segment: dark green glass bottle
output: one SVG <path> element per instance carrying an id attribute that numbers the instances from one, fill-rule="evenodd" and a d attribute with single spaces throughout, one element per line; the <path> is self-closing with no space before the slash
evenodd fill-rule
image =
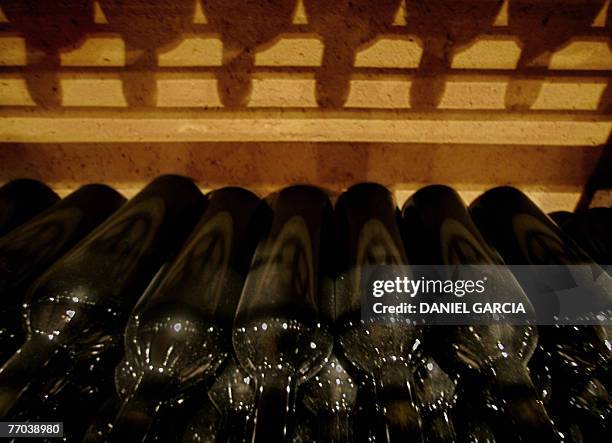
<path id="1" fill-rule="evenodd" d="M 419 403 L 423 425 L 424 442 L 429 443 L 441 442 L 449 443 L 458 441 L 452 418 L 453 407 L 456 401 L 456 384 L 439 366 L 433 358 L 426 358 L 417 370 L 415 379 L 417 396 Z"/>
<path id="2" fill-rule="evenodd" d="M 499 321 L 492 324 L 445 326 L 433 325 L 428 328 L 426 336 L 427 348 L 444 371 L 458 381 L 458 400 L 454 409 L 455 423 L 465 421 L 462 414 L 480 414 L 488 417 L 498 440 L 512 429 L 514 441 L 531 441 L 539 439 L 555 441 L 558 437 L 531 380 L 526 366 L 533 353 L 538 341 L 537 329 L 531 325 Z M 451 187 L 432 185 L 418 190 L 405 204 L 402 211 L 403 229 L 408 257 L 412 264 L 453 266 L 462 265 L 456 272 L 469 272 L 469 265 L 490 265 L 486 274 L 488 290 L 478 295 L 480 301 L 489 302 L 502 295 L 504 300 L 523 304 L 528 312 L 534 310 L 521 288 L 495 251 L 491 249 L 480 234 L 460 196 Z M 443 275 L 435 275 L 439 279 L 474 278 L 468 274 L 450 275 L 448 268 L 440 268 Z"/>
<path id="3" fill-rule="evenodd" d="M 88 360 L 93 364 L 103 364 L 95 359 L 112 348 L 120 347 L 125 323 L 132 308 L 164 261 L 178 249 L 201 214 L 204 198 L 192 180 L 178 176 L 163 176 L 156 179 L 58 261 L 39 278 L 29 293 L 23 309 L 27 330 L 27 341 L 0 370 L 0 417 L 10 417 L 12 408 L 23 395 L 31 395 L 32 401 L 38 401 L 45 393 L 33 393 L 27 389 L 35 381 L 48 376 L 52 368 L 63 367 L 68 374 L 78 362 Z"/>
<path id="4" fill-rule="evenodd" d="M 612 275 L 612 208 L 597 207 L 589 209 L 583 212 L 573 214 L 566 222 L 561 225 L 562 229 L 598 263 Z"/>
<path id="5" fill-rule="evenodd" d="M 247 443 L 252 434 L 255 399 L 256 395 L 255 388 L 255 382 L 240 366 L 234 358 L 230 358 L 227 364 L 216 379 L 209 390 L 208 396 L 221 415 L 220 426 L 217 441 L 224 441 L 230 443 Z"/>
<path id="6" fill-rule="evenodd" d="M 26 291 L 41 274 L 60 257 L 113 213 L 124 203 L 125 199 L 113 189 L 103 185 L 86 185 L 66 197 L 32 219 L 0 238 L 0 364 L 4 363 L 21 345 L 26 338 L 22 323 L 21 312 Z"/>
<path id="7" fill-rule="evenodd" d="M 592 271 L 598 267 L 590 256 L 581 248 L 522 192 L 512 187 L 497 187 L 486 192 L 472 203 L 471 212 L 478 227 L 486 238 L 499 252 L 507 263 L 517 265 L 556 265 L 555 284 L 568 285 L 575 284 L 576 279 L 593 282 Z M 561 425 L 566 420 L 561 418 L 566 413 L 568 403 L 573 403 L 595 375 L 609 373 L 612 350 L 609 337 L 610 329 L 599 325 L 584 325 L 562 326 L 543 325 L 538 327 L 541 345 L 532 368 L 538 373 L 536 366 L 550 370 L 551 388 L 548 409 Z M 612 294 L 612 282 L 605 273 L 599 272 L 598 284 L 602 285 L 602 291 Z M 547 302 L 536 296 L 529 294 L 533 304 Z M 546 293 L 553 301 L 557 294 L 554 290 Z M 569 266 L 583 264 L 589 267 L 574 267 L 570 270 Z M 537 376 L 544 380 L 547 375 L 540 372 Z M 600 422 L 599 427 L 605 427 L 605 423 Z"/>
<path id="8" fill-rule="evenodd" d="M 116 374 L 117 391 L 124 402 L 114 421 L 108 441 L 127 441 L 139 442 L 145 439 L 158 410 L 171 400 L 204 380 L 215 372 L 231 352 L 231 329 L 242 288 L 261 227 L 261 221 L 256 216 L 261 200 L 246 189 L 228 187 L 209 193 L 209 203 L 201 219 L 191 235 L 154 290 L 141 301 L 128 322 L 125 334 L 125 356 Z"/>
<path id="9" fill-rule="evenodd" d="M 357 383 L 344 367 L 340 360 L 333 353 L 322 370 L 305 384 L 302 389 L 303 404 L 315 415 L 318 429 L 318 440 L 322 441 L 340 443 L 352 443 L 354 439 L 353 431 L 358 388 Z"/>
<path id="10" fill-rule="evenodd" d="M 326 249 L 330 244 L 332 206 L 326 193 L 316 187 L 292 186 L 279 192 L 272 206 L 274 215 L 270 231 L 257 247 L 241 297 L 233 329 L 233 343 L 236 356 L 241 366 L 255 381 L 257 395 L 252 443 L 288 441 L 292 433 L 297 387 L 320 370 L 331 352 L 333 340 L 322 307 L 332 299 L 333 283 L 328 270 L 330 255 Z"/>
<path id="11" fill-rule="evenodd" d="M 414 391 L 414 372 L 422 356 L 423 328 L 414 325 L 398 324 L 392 325 L 367 322 L 361 318 L 362 298 L 362 280 L 367 279 L 369 266 L 396 265 L 406 265 L 407 261 L 398 224 L 399 212 L 392 194 L 383 186 L 371 183 L 354 185 L 339 197 L 336 207 L 337 230 L 340 270 L 336 283 L 334 316 L 339 353 L 359 371 L 368 375 L 378 416 L 376 420 L 377 436 L 382 441 L 403 441 L 408 440 L 421 441 L 421 423 Z"/>
<path id="12" fill-rule="evenodd" d="M 56 193 L 44 184 L 36 180 L 24 179 L 11 180 L 0 188 L 0 237 L 33 217 L 57 202 L 59 198 Z"/>

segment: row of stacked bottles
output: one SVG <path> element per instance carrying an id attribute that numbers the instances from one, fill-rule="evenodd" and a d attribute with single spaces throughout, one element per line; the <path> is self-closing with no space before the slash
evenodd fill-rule
<path id="1" fill-rule="evenodd" d="M 340 195 L 333 206 L 328 193 L 311 186 L 291 186 L 262 200 L 244 188 L 228 187 L 203 195 L 191 180 L 178 176 L 160 176 L 129 201 L 104 185 L 86 185 L 61 200 L 48 187 L 31 180 L 16 180 L 0 188 L 0 419 L 16 421 L 64 421 L 64 441 L 163 442 L 398 442 L 606 441 L 611 429 L 611 329 L 606 326 L 540 326 L 507 324 L 459 326 L 382 325 L 361 320 L 361 274 L 368 265 L 454 264 L 609 265 L 612 261 L 612 208 L 598 208 L 575 214 L 556 213 L 549 217 L 517 189 L 502 186 L 486 192 L 468 207 L 453 189 L 436 185 L 423 188 L 410 197 L 401 211 L 385 186 L 359 183 Z M 505 275 L 494 287 L 529 306 L 533 302 L 521 287 L 520 279 Z M 612 278 L 606 274 L 602 288 L 612 300 Z"/>

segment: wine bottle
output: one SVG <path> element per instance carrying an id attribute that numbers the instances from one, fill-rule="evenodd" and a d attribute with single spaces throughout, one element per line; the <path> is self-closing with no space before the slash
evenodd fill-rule
<path id="1" fill-rule="evenodd" d="M 552 410 L 561 432 L 566 436 L 566 441 L 589 442 L 607 441 L 612 423 L 612 398 L 602 383 L 597 378 L 592 378 L 586 384 L 578 386 L 565 386 L 568 391 L 562 392 L 557 388 L 553 391 L 551 400 L 554 406 Z M 560 408 L 554 396 L 560 396 L 559 401 L 564 407 Z"/>
<path id="2" fill-rule="evenodd" d="M 116 391 L 113 382 L 113 388 L 107 397 L 100 401 L 99 406 L 92 415 L 94 417 L 88 422 L 88 427 L 82 440 L 83 443 L 97 443 L 106 441 L 107 437 L 111 432 L 114 418 L 118 412 L 122 404 L 122 402 Z"/>
<path id="3" fill-rule="evenodd" d="M 117 391 L 125 401 L 115 420 L 109 441 L 143 441 L 159 407 L 163 402 L 171 399 L 214 373 L 226 358 L 231 348 L 231 328 L 242 287 L 256 242 L 255 216 L 260 200 L 255 195 L 243 189 L 230 187 L 217 190 L 210 194 L 208 207 L 197 226 L 155 290 L 138 307 L 128 322 L 125 335 L 125 364 L 130 370 L 117 371 Z"/>
<path id="4" fill-rule="evenodd" d="M 421 327 L 405 324 L 389 325 L 363 321 L 361 317 L 362 291 L 362 281 L 368 278 L 367 267 L 385 265 L 406 265 L 407 261 L 398 225 L 398 210 L 392 194 L 379 184 L 365 183 L 353 186 L 339 197 L 336 207 L 336 211 L 341 271 L 336 281 L 334 324 L 337 331 L 338 352 L 358 370 L 369 375 L 369 380 L 374 383 L 373 395 L 378 408 L 378 438 L 384 441 L 411 440 L 419 441 L 421 437 L 421 426 L 414 391 L 413 373 L 422 355 L 423 332 Z"/>
<path id="5" fill-rule="evenodd" d="M 599 207 L 589 209 L 583 212 L 573 214 L 561 227 L 564 231 L 598 263 L 606 271 L 608 275 L 612 276 L 612 232 L 609 230 L 612 225 L 612 209 L 608 208 Z M 601 365 L 596 376 L 600 378 L 608 391 L 612 391 L 612 371 L 603 365 Z M 612 327 L 606 326 L 606 334 L 607 346 L 612 348 Z"/>
<path id="6" fill-rule="evenodd" d="M 124 203 L 125 199 L 114 190 L 104 185 L 88 185 L 82 187 L 37 216 L 12 231 L 0 239 L 0 364 L 4 363 L 18 348 L 25 339 L 21 318 L 21 309 L 27 289 L 49 266 L 114 212 Z"/>
<path id="7" fill-rule="evenodd" d="M 591 258 L 579 247 L 524 194 L 515 188 L 507 187 L 499 187 L 487 191 L 472 203 L 471 210 L 473 217 L 479 228 L 487 239 L 503 256 L 507 263 L 521 265 L 559 265 L 555 268 L 557 283 L 569 283 L 577 281 L 593 281 L 591 272 L 597 267 Z M 551 403 L 549 408 L 556 416 L 558 410 L 564 408 L 568 401 L 566 389 L 570 387 L 580 390 L 598 371 L 609 372 L 610 355 L 612 351 L 606 328 L 598 325 L 550 326 L 543 325 L 539 327 L 540 340 L 543 350 L 549 354 L 548 364 L 552 373 Z M 601 273 L 597 283 L 602 286 L 602 293 L 611 293 L 612 283 L 605 273 Z M 571 270 L 567 265 L 588 264 L 590 271 L 586 271 L 584 267 L 575 267 Z M 543 302 L 531 294 L 533 304 Z M 549 291 L 550 297 L 556 297 L 556 291 Z M 518 278 L 532 278 L 533 276 L 517 275 Z"/>
<path id="8" fill-rule="evenodd" d="M 104 365 L 101 370 L 104 382 L 104 389 L 100 389 L 95 402 L 96 406 L 87 411 L 90 416 L 88 420 L 82 420 L 86 425 L 86 429 L 82 439 L 83 443 L 92 443 L 103 442 L 107 440 L 113 426 L 113 422 L 119 411 L 123 403 L 121 399 L 116 392 L 115 381 L 118 372 L 131 369 L 128 365 L 119 363 L 125 363 L 123 346 L 116 349 L 110 348 L 115 353 L 114 358 L 104 358 Z M 138 307 L 140 302 L 147 299 L 149 295 L 156 289 L 167 270 L 172 259 L 170 255 L 158 270 L 153 278 L 150 282 L 132 311 L 133 313 Z M 82 386 L 81 390 L 90 390 L 87 384 L 83 384 L 82 377 L 70 377 L 77 382 L 75 386 Z M 110 387 L 106 384 L 107 376 L 110 372 Z M 90 365 L 89 370 L 91 373 L 96 367 L 96 365 Z M 89 364 L 91 360 L 86 357 L 84 361 Z M 112 369 L 107 371 L 107 367 Z"/>
<path id="9" fill-rule="evenodd" d="M 495 435 L 489 424 L 481 418 L 474 417 L 473 416 L 467 418 L 465 422 L 461 424 L 457 433 L 459 434 L 458 439 L 461 443 L 496 443 Z"/>
<path id="10" fill-rule="evenodd" d="M 595 372 L 589 377 L 576 380 L 576 376 L 569 377 L 559 369 L 555 361 L 555 350 L 540 345 L 529 363 L 530 371 L 535 384 L 549 412 L 559 431 L 567 442 L 600 441 L 602 435 L 606 435 L 612 419 L 612 405 L 609 392 L 605 385 L 605 378 L 608 368 L 600 372 Z M 601 382 L 597 377 L 602 377 Z"/>
<path id="11" fill-rule="evenodd" d="M 427 330 L 426 340 L 431 354 L 446 373 L 459 380 L 458 392 L 460 405 L 456 408 L 461 412 L 468 404 L 484 404 L 483 401 L 469 401 L 465 396 L 482 394 L 484 390 L 489 389 L 498 411 L 502 411 L 506 418 L 493 424 L 496 435 L 504 435 L 510 428 L 514 439 L 521 441 L 532 441 L 536 438 L 554 442 L 558 437 L 551 421 L 539 398 L 531 380 L 526 366 L 537 344 L 538 336 L 536 328 L 519 322 L 507 322 L 503 320 L 492 324 L 432 326 Z M 458 274 L 453 277 L 448 268 L 440 268 L 440 279 L 463 279 L 474 276 L 462 275 L 465 270 L 454 265 L 491 265 L 486 268 L 487 285 L 488 289 L 478 295 L 479 301 L 488 302 L 500 299 L 522 304 L 527 312 L 534 312 L 530 302 L 508 269 L 504 267 L 497 253 L 489 247 L 475 226 L 461 197 L 452 189 L 445 186 L 433 185 L 420 189 L 406 202 L 402 210 L 403 230 L 410 263 L 426 265 L 431 264 L 452 266 Z M 482 388 L 472 393 L 462 384 L 471 383 Z M 482 410 L 483 415 L 489 411 Z"/>
<path id="12" fill-rule="evenodd" d="M 221 414 L 220 428 L 216 440 L 220 442 L 247 443 L 252 433 L 253 416 L 255 399 L 255 388 L 253 379 L 242 369 L 234 358 L 230 358 L 226 366 L 208 391 L 208 395 L 212 403 Z"/>
<path id="13" fill-rule="evenodd" d="M 77 359 L 70 368 L 65 365 L 50 367 L 45 376 L 31 381 L 25 391 L 15 403 L 11 409 L 10 419 L 14 421 L 29 422 L 54 421 L 63 422 L 63 436 L 60 441 L 81 441 L 90 423 L 94 418 L 101 402 L 105 401 L 114 391 L 114 368 L 121 357 L 122 351 L 119 347 L 115 348 L 111 347 L 92 358 L 86 359 Z M 52 443 L 59 440 L 49 437 L 41 441 Z M 38 398 L 39 393 L 45 394 Z M 37 402 L 31 399 L 37 397 Z"/>
<path id="14" fill-rule="evenodd" d="M 567 211 L 557 211 L 549 213 L 549 217 L 560 227 L 564 227 L 563 226 L 568 220 L 572 218 L 573 214 L 571 212 Z"/>
<path id="15" fill-rule="evenodd" d="M 479 403 L 478 408 L 466 403 L 460 404 L 460 408 L 457 407 L 457 381 L 450 378 L 431 357 L 427 357 L 417 371 L 416 382 L 416 390 L 423 422 L 423 433 L 425 442 L 495 443 L 495 437 L 490 425 L 490 413 L 480 414 L 478 409 L 482 407 Z M 472 400 L 476 397 L 484 404 L 484 408 L 491 408 L 494 404 L 488 393 L 477 396 L 473 395 L 465 396 Z M 471 386 L 467 389 L 474 390 L 483 388 L 478 386 Z"/>
<path id="16" fill-rule="evenodd" d="M 380 438 L 381 424 L 381 410 L 380 406 L 377 402 L 376 382 L 371 376 L 366 373 L 357 370 L 356 372 L 350 371 L 358 386 L 357 395 L 354 413 L 353 428 L 353 437 L 355 443 L 370 443 L 385 440 Z M 353 365 L 347 364 L 346 368 L 351 369 L 355 369 Z"/>
<path id="17" fill-rule="evenodd" d="M 457 441 L 461 443 L 495 443 L 499 441 L 512 441 L 513 435 L 509 434 L 506 440 L 496 438 L 492 425 L 493 421 L 490 414 L 480 412 L 483 410 L 488 411 L 494 404 L 487 392 L 483 395 L 475 396 L 463 396 L 458 394 L 458 401 L 455 405 L 452 418 L 455 425 L 455 430 L 457 437 Z M 459 399 L 470 397 L 484 404 L 477 404 L 478 408 L 474 407 L 473 403 L 462 403 Z M 482 387 L 478 386 L 472 386 L 470 389 L 476 390 Z M 466 410 L 459 411 L 460 407 Z"/>
<path id="18" fill-rule="evenodd" d="M 182 438 L 182 443 L 217 443 L 222 421 L 222 417 L 218 410 L 213 404 L 207 396 L 204 396 L 204 403 L 199 406 L 187 426 Z"/>
<path id="19" fill-rule="evenodd" d="M 423 425 L 423 434 L 425 443 L 444 442 L 456 442 L 457 438 L 452 419 L 452 410 L 456 400 L 455 390 L 456 384 L 439 366 L 431 357 L 426 359 L 416 372 L 416 395 L 419 403 Z"/>
<path id="20" fill-rule="evenodd" d="M 575 267 L 571 270 L 561 266 L 587 264 L 591 270 L 597 268 L 592 258 L 555 224 L 524 194 L 515 188 L 507 187 L 497 187 L 486 192 L 472 203 L 471 210 L 474 220 L 487 239 L 502 255 L 507 263 L 521 265 L 559 265 L 556 269 L 559 282 L 592 281 L 592 275 L 581 275 L 586 271 L 584 267 Z M 612 351 L 606 344 L 606 332 L 604 327 L 596 325 L 565 327 L 540 327 L 541 342 L 549 350 L 555 350 L 553 357 L 558 365 L 569 375 L 574 374 L 579 377 L 588 377 L 597 367 L 607 365 Z M 603 273 L 598 280 L 604 294 L 612 290 L 612 280 Z M 542 302 L 532 298 L 533 304 Z M 549 291 L 554 298 L 556 291 Z"/>
<path id="21" fill-rule="evenodd" d="M 318 426 L 316 422 L 317 417 L 298 399 L 296 409 L 296 419 L 291 438 L 291 443 L 315 443 L 320 442 L 318 432 Z"/>
<path id="22" fill-rule="evenodd" d="M 353 443 L 353 421 L 357 398 L 357 383 L 350 375 L 336 356 L 332 354 L 327 363 L 320 372 L 302 386 L 303 402 L 316 417 L 319 429 L 319 441 L 342 443 Z"/>
<path id="23" fill-rule="evenodd" d="M 240 365 L 255 381 L 257 395 L 252 443 L 272 441 L 283 442 L 290 438 L 295 405 L 296 387 L 320 370 L 331 352 L 332 339 L 322 306 L 332 298 L 333 284 L 329 269 L 330 254 L 324 249 L 330 246 L 332 208 L 328 197 L 322 190 L 307 186 L 292 186 L 279 192 L 273 205 L 274 216 L 268 234 L 257 247 L 240 300 L 234 325 L 233 338 L 234 349 Z"/>
<path id="24" fill-rule="evenodd" d="M 184 392 L 170 400 L 163 403 L 157 412 L 156 417 L 144 441 L 146 443 L 181 443 L 187 434 L 191 422 L 193 412 L 199 409 L 201 411 L 202 406 L 211 403 L 206 399 L 207 391 L 210 386 L 210 379 L 205 382 L 197 384 L 194 388 Z M 216 436 L 217 429 L 215 427 L 219 425 L 218 416 L 218 412 L 214 412 L 210 411 L 211 415 L 208 419 L 211 426 L 208 432 L 209 437 Z M 200 436 L 207 435 L 202 432 Z"/>
<path id="25" fill-rule="evenodd" d="M 7 183 L 0 188 L 0 237 L 4 235 L 16 227 L 29 220 L 33 217 L 57 202 L 59 198 L 57 194 L 44 184 L 36 180 L 24 179 L 17 179 Z"/>
<path id="26" fill-rule="evenodd" d="M 564 231 L 598 263 L 612 275 L 612 208 L 597 207 L 589 209 L 583 212 L 573 214 L 561 227 Z"/>
<path id="27" fill-rule="evenodd" d="M 550 365 L 551 357 L 550 353 L 539 343 L 533 355 L 528 364 L 528 366 L 531 378 L 541 399 L 545 405 L 548 405 L 551 396 L 552 382 L 552 373 Z"/>
<path id="28" fill-rule="evenodd" d="M 205 441 L 214 443 L 220 418 L 217 410 L 208 399 L 207 395 L 208 383 L 204 382 L 168 401 L 164 402 L 156 412 L 155 417 L 147 434 L 143 441 L 147 443 L 178 443 L 182 441 Z M 85 443 L 94 443 L 107 442 L 112 431 L 114 420 L 123 404 L 122 400 L 118 395 L 113 384 L 110 395 L 98 402 L 102 406 L 95 410 L 90 419 L 85 423 L 88 427 L 84 436 L 81 441 Z M 116 372 L 129 369 L 126 365 L 119 365 Z"/>
<path id="29" fill-rule="evenodd" d="M 168 256 L 172 255 L 185 239 L 201 212 L 204 198 L 192 180 L 179 176 L 163 176 L 156 179 L 52 266 L 34 284 L 24 304 L 24 314 L 27 331 L 27 341 L 0 370 L 0 417 L 6 417 L 32 381 L 46 376 L 51 366 L 61 365 L 69 372 L 76 361 L 91 359 L 92 364 L 100 354 L 121 344 L 121 337 L 129 312 L 159 267 Z"/>

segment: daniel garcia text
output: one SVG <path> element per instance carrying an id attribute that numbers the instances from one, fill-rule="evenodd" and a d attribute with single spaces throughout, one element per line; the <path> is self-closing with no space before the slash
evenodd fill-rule
<path id="1" fill-rule="evenodd" d="M 393 294 L 395 301 L 400 294 L 412 298 L 422 294 L 449 295 L 460 298 L 472 294 L 483 294 L 486 289 L 487 277 L 477 280 L 435 280 L 422 278 L 418 279 L 411 279 L 407 277 L 398 277 L 390 280 L 376 280 L 372 282 L 372 295 L 376 300 L 386 295 Z M 486 302 L 470 301 L 469 303 L 456 301 L 402 302 L 388 303 L 388 299 L 386 304 L 379 300 L 372 304 L 373 314 L 525 314 L 526 310 L 523 302 Z"/>

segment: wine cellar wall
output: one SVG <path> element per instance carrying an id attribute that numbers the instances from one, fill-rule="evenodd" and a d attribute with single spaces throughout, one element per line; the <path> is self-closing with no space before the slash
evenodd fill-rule
<path id="1" fill-rule="evenodd" d="M 8 0 L 0 2 L 0 142 L 0 181 L 26 176 L 43 180 L 63 195 L 86 182 L 105 182 L 130 196 L 157 175 L 171 172 L 192 176 L 205 190 L 233 183 L 264 193 L 291 183 L 309 182 L 338 191 L 360 181 L 378 181 L 396 190 L 400 202 L 425 183 L 444 183 L 455 186 L 469 202 L 488 187 L 503 184 L 518 185 L 547 210 L 573 209 L 604 151 L 612 126 L 610 111 L 610 75 L 612 71 L 609 0 L 534 1 L 522 0 L 458 1 L 454 2 L 277 0 L 268 2 L 215 0 L 147 1 L 65 1 L 32 3 Z M 609 194 L 598 192 L 596 202 L 610 202 Z"/>

